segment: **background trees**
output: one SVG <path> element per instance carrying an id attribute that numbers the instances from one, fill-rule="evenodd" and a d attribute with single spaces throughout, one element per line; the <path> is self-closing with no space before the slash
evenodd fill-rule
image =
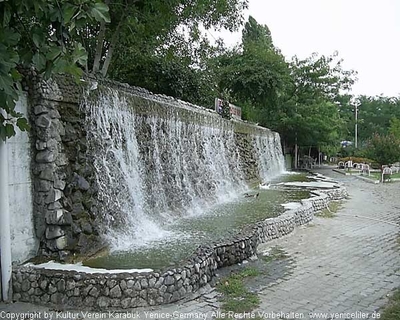
<path id="1" fill-rule="evenodd" d="M 305 147 L 328 148 L 333 145 L 338 145 L 345 126 L 345 121 L 340 112 L 340 107 L 345 101 L 342 94 L 351 87 L 355 80 L 355 72 L 344 70 L 341 65 L 341 61 L 336 53 L 328 57 L 315 54 L 305 59 L 293 57 L 290 61 L 286 61 L 280 50 L 275 47 L 268 27 L 260 25 L 250 16 L 244 27 L 241 45 L 234 49 L 226 52 L 217 58 L 218 86 L 220 90 L 228 89 L 236 103 L 244 108 L 244 116 L 248 119 L 279 132 L 287 146 L 292 147 L 295 143 Z"/>
<path id="2" fill-rule="evenodd" d="M 354 110 L 357 103 L 359 112 L 359 145 L 364 147 L 375 132 L 382 136 L 390 133 L 398 137 L 400 133 L 400 103 L 398 98 L 361 96 L 356 98 L 347 93 L 356 79 L 356 73 L 351 70 L 345 70 L 337 53 L 327 56 L 315 54 L 303 59 L 296 57 L 287 60 L 274 45 L 270 29 L 265 25 L 261 25 L 251 16 L 243 27 L 241 43 L 232 49 L 227 49 L 221 39 L 211 42 L 203 31 L 210 28 L 236 30 L 243 25 L 243 11 L 247 6 L 247 0 L 168 0 L 65 0 L 51 1 L 5 0 L 0 3 L 0 8 L 4 14 L 0 18 L 0 106 L 6 113 L 0 115 L 0 137 L 4 139 L 14 134 L 15 124 L 23 130 L 28 128 L 26 120 L 13 110 L 21 87 L 20 67 L 29 67 L 42 77 L 50 77 L 52 73 L 69 73 L 79 77 L 83 71 L 144 87 L 156 93 L 162 93 L 212 108 L 215 96 L 229 96 L 232 102 L 242 107 L 244 118 L 280 132 L 285 145 L 289 148 L 296 144 L 308 149 L 312 147 L 333 152 L 341 140 L 351 140 L 354 136 Z"/>
<path id="3" fill-rule="evenodd" d="M 213 27 L 234 30 L 242 24 L 242 12 L 247 6 L 247 0 L 195 0 L 191 1 L 175 0 L 166 1 L 162 0 L 60 0 L 56 1 L 42 0 L 35 1 L 25 0 L 5 0 L 0 2 L 1 15 L 0 20 L 0 108 L 6 112 L 0 115 L 0 138 L 5 139 L 15 134 L 14 123 L 23 130 L 27 130 L 27 122 L 14 109 L 21 88 L 19 68 L 26 67 L 34 69 L 36 73 L 44 77 L 50 77 L 52 73 L 69 73 L 79 77 L 84 71 L 105 76 L 109 74 L 112 78 L 140 85 L 153 86 L 157 91 L 170 94 L 193 101 L 202 99 L 203 88 L 205 76 L 193 67 L 201 65 L 199 57 L 205 53 L 205 39 L 199 31 L 201 26 L 207 29 Z M 143 65 L 145 76 L 136 82 L 137 75 L 142 75 Z M 161 79 L 155 75 L 164 75 Z M 182 46 L 183 42 L 191 45 Z"/>

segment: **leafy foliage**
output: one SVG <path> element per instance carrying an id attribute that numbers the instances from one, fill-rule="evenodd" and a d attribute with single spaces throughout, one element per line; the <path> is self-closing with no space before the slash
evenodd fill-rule
<path id="1" fill-rule="evenodd" d="M 109 76 L 123 80 L 123 75 L 129 74 L 129 69 L 137 67 L 137 60 L 142 61 L 144 57 L 162 57 L 168 60 L 173 57 L 178 58 L 182 65 L 188 66 L 187 59 L 195 62 L 202 53 L 202 43 L 204 39 L 200 30 L 200 25 L 206 29 L 215 28 L 225 28 L 232 31 L 241 26 L 243 20 L 242 13 L 247 6 L 247 0 L 196 0 L 192 1 L 176 0 L 165 1 L 161 0 L 128 0 L 114 0 L 110 5 L 110 9 L 112 24 L 108 25 L 103 25 L 98 29 L 93 30 L 89 33 L 90 55 L 89 61 L 93 61 L 93 72 L 101 71 L 104 76 L 108 73 L 108 68 L 110 64 Z M 103 40 L 96 38 L 104 32 Z"/>
<path id="2" fill-rule="evenodd" d="M 400 161 L 400 139 L 392 134 L 386 135 L 381 135 L 376 132 L 368 142 L 367 151 L 366 149 L 368 157 L 375 160 L 382 165 L 391 164 Z"/>
<path id="3" fill-rule="evenodd" d="M 88 23 L 109 22 L 108 8 L 104 3 L 94 0 L 77 0 L 73 1 L 61 0 L 57 1 L 39 0 L 35 1 L 25 0 L 6 0 L 0 2 L 0 10 L 3 14 L 0 18 L 0 65 L 0 107 L 5 113 L 0 116 L 0 138 L 4 140 L 15 134 L 14 124 L 22 130 L 28 130 L 27 120 L 23 119 L 21 114 L 15 111 L 15 106 L 21 87 L 21 75 L 18 70 L 20 66 L 31 67 L 39 74 L 48 79 L 52 73 L 68 73 L 77 76 L 81 75 L 82 71 L 80 67 L 86 64 L 87 54 L 82 44 L 77 40 L 80 36 L 79 30 L 85 27 Z"/>
<path id="4" fill-rule="evenodd" d="M 269 27 L 258 24 L 254 18 L 250 17 L 245 25 L 242 35 L 242 45 L 221 55 L 217 60 L 218 84 L 220 91 L 228 89 L 235 103 L 244 107 L 244 115 L 248 119 L 279 132 L 288 146 L 298 145 L 321 147 L 327 149 L 334 145 L 338 145 L 345 125 L 345 121 L 340 112 L 340 106 L 347 102 L 343 92 L 349 89 L 355 80 L 356 72 L 342 69 L 342 62 L 336 53 L 328 57 L 315 54 L 303 60 L 294 56 L 290 62 L 286 62 L 279 49 L 274 47 Z"/>
<path id="5" fill-rule="evenodd" d="M 389 133 L 391 134 L 395 136 L 395 137 L 400 139 L 400 119 L 394 117 L 390 120 Z"/>
<path id="6" fill-rule="evenodd" d="M 278 97 L 284 91 L 285 83 L 289 74 L 288 67 L 283 57 L 277 49 L 273 46 L 268 27 L 259 25 L 251 16 L 244 29 L 242 35 L 242 46 L 227 52 L 217 58 L 216 65 L 218 84 L 220 91 L 227 90 L 231 93 L 232 98 L 240 105 L 251 106 L 255 110 L 246 110 L 246 114 L 251 115 L 252 119 L 264 125 L 268 125 L 278 106 Z"/>
<path id="7" fill-rule="evenodd" d="M 389 129 L 392 119 L 395 118 L 400 119 L 400 101 L 398 98 L 379 96 L 375 97 L 363 96 L 357 97 L 357 101 L 359 113 L 358 114 L 359 121 L 358 130 L 358 136 L 361 144 L 365 143 L 370 139 L 373 134 L 377 133 L 381 135 L 385 135 L 389 133 Z M 352 132 L 354 135 L 354 130 Z"/>

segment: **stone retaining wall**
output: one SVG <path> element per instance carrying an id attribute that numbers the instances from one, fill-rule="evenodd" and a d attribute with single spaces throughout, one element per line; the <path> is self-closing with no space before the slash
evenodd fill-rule
<path id="1" fill-rule="evenodd" d="M 96 90 L 90 91 L 94 96 L 103 90 L 115 89 L 129 94 L 130 103 L 136 114 L 152 115 L 167 118 L 176 113 L 183 121 L 206 124 L 233 130 L 236 144 L 240 154 L 242 171 L 246 180 L 251 181 L 259 177 L 255 148 L 252 142 L 253 136 L 265 136 L 271 134 L 271 130 L 240 121 L 228 121 L 220 117 L 215 111 L 162 95 L 155 95 L 141 88 L 131 87 L 120 83 L 87 79 L 78 84 L 71 78 L 59 76 L 45 82 L 33 76 L 28 94 L 31 106 L 30 115 L 32 125 L 31 136 L 33 151 L 32 169 L 33 191 L 33 214 L 36 238 L 40 241 L 39 256 L 60 261 L 69 261 L 74 254 L 82 256 L 92 254 L 105 246 L 100 234 L 98 219 L 101 205 L 98 200 L 99 187 L 96 182 L 93 156 L 90 152 L 88 144 L 85 120 L 87 116 L 81 104 L 88 87 L 95 86 Z M 145 127 L 140 131 L 143 136 L 151 136 Z"/>
<path id="2" fill-rule="evenodd" d="M 299 207 L 287 211 L 279 217 L 267 219 L 248 228 L 231 240 L 218 244 L 211 248 L 199 247 L 190 260 L 180 268 L 169 269 L 161 272 L 109 274 L 90 274 L 73 271 L 60 271 L 22 266 L 15 267 L 13 271 L 13 282 L 14 300 L 49 305 L 59 308 L 81 308 L 100 309 L 109 308 L 122 309 L 163 304 L 177 301 L 196 291 L 201 287 L 211 281 L 217 268 L 232 265 L 255 255 L 258 244 L 287 235 L 297 226 L 305 224 L 312 220 L 316 212 L 327 207 L 330 201 L 342 199 L 347 196 L 347 190 L 343 187 L 333 189 L 313 192 L 316 196 L 301 201 Z"/>

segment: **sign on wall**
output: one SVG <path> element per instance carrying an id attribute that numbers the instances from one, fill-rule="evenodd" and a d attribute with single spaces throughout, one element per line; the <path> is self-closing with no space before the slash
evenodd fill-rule
<path id="1" fill-rule="evenodd" d="M 230 103 L 229 105 L 230 107 L 230 112 L 231 116 L 237 119 L 241 120 L 241 108 L 234 105 Z M 222 99 L 216 98 L 215 101 L 215 111 L 220 114 L 222 113 L 223 101 Z"/>

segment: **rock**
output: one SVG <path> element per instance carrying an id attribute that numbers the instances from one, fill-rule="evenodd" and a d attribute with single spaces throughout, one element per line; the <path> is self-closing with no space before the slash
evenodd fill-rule
<path id="1" fill-rule="evenodd" d="M 64 134 L 63 141 L 67 142 L 72 141 L 74 141 L 78 139 L 78 135 L 76 131 L 73 126 L 69 123 L 67 123 L 64 128 Z"/>
<path id="2" fill-rule="evenodd" d="M 156 279 L 155 278 L 151 278 L 148 280 L 149 284 L 149 288 L 154 288 L 156 281 Z"/>
<path id="3" fill-rule="evenodd" d="M 13 283 L 13 289 L 15 293 L 17 293 L 21 292 L 21 284 L 17 282 Z"/>
<path id="4" fill-rule="evenodd" d="M 97 304 L 100 309 L 103 309 L 109 307 L 110 303 L 110 299 L 106 297 L 102 296 L 97 300 Z"/>
<path id="5" fill-rule="evenodd" d="M 37 163 L 51 163 L 55 161 L 56 159 L 56 153 L 48 150 L 44 150 L 46 151 L 41 151 L 37 153 L 35 158 Z"/>
<path id="6" fill-rule="evenodd" d="M 66 290 L 73 290 L 75 287 L 76 286 L 75 281 L 71 280 L 68 280 L 66 283 Z"/>
<path id="7" fill-rule="evenodd" d="M 83 177 L 77 174 L 74 175 L 74 179 L 73 181 L 79 190 L 86 191 L 90 188 L 90 186 L 87 180 Z"/>
<path id="8" fill-rule="evenodd" d="M 59 142 L 57 140 L 53 139 L 49 139 L 47 142 L 47 149 L 49 149 L 51 151 L 57 151 L 58 149 Z"/>
<path id="9" fill-rule="evenodd" d="M 94 306 L 96 302 L 96 298 L 95 298 L 91 296 L 87 296 L 84 300 L 84 305 L 88 307 L 90 307 Z"/>
<path id="10" fill-rule="evenodd" d="M 57 201 L 53 203 L 50 203 L 47 207 L 48 210 L 54 211 L 60 209 L 64 208 L 63 207 L 61 203 Z"/>
<path id="11" fill-rule="evenodd" d="M 63 280 L 62 278 L 57 284 L 57 288 L 59 292 L 64 292 L 66 287 L 65 282 L 64 278 Z"/>
<path id="12" fill-rule="evenodd" d="M 56 110 L 50 110 L 48 114 L 52 119 L 60 119 L 61 117 L 58 111 Z"/>
<path id="13" fill-rule="evenodd" d="M 46 228 L 46 239 L 54 239 L 65 235 L 65 233 L 61 228 L 60 226 L 55 226 L 51 225 Z"/>
<path id="14" fill-rule="evenodd" d="M 135 283 L 135 281 L 133 280 L 128 280 L 126 283 L 127 288 L 133 288 L 133 287 Z"/>
<path id="15" fill-rule="evenodd" d="M 44 113 L 48 113 L 49 109 L 45 106 L 42 105 L 38 105 L 34 107 L 34 113 L 35 115 L 39 115 Z"/>
<path id="16" fill-rule="evenodd" d="M 36 180 L 35 183 L 35 191 L 44 192 L 46 192 L 50 190 L 52 186 L 52 183 L 50 181 L 44 180 Z"/>
<path id="17" fill-rule="evenodd" d="M 58 250 L 62 250 L 66 248 L 68 244 L 67 237 L 65 236 L 61 236 L 63 237 L 57 238 L 55 243 Z"/>
<path id="18" fill-rule="evenodd" d="M 45 128 L 49 128 L 51 124 L 51 118 L 46 114 L 42 114 L 36 119 L 35 123 L 38 127 Z"/>
<path id="19" fill-rule="evenodd" d="M 72 202 L 75 203 L 81 203 L 83 200 L 83 196 L 81 192 L 81 191 L 77 190 L 79 191 L 74 192 L 71 197 Z"/>
<path id="20" fill-rule="evenodd" d="M 51 211 L 47 211 L 46 214 L 46 223 L 50 225 L 71 225 L 72 223 L 72 217 L 70 213 L 62 209 L 57 209 L 59 210 Z"/>
<path id="21" fill-rule="evenodd" d="M 92 234 L 93 232 L 92 225 L 87 221 L 85 221 L 81 223 L 81 228 L 84 233 L 88 234 Z"/>
<path id="22" fill-rule="evenodd" d="M 131 299 L 132 298 L 126 298 L 122 300 L 121 301 L 121 307 L 125 309 L 126 309 L 130 307 Z"/>
<path id="23" fill-rule="evenodd" d="M 63 180 L 56 178 L 54 181 L 54 187 L 55 189 L 64 190 L 66 185 L 66 182 Z"/>
<path id="24" fill-rule="evenodd" d="M 45 141 L 37 140 L 35 146 L 38 151 L 42 151 L 46 149 L 47 145 L 47 143 Z"/>
<path id="25" fill-rule="evenodd" d="M 89 295 L 90 295 L 97 298 L 98 297 L 100 293 L 98 289 L 95 287 L 94 287 L 90 290 Z"/>
<path id="26" fill-rule="evenodd" d="M 48 292 L 51 294 L 55 293 L 56 291 L 57 293 L 57 289 L 51 282 L 48 287 Z"/>
<path id="27" fill-rule="evenodd" d="M 55 202 L 61 199 L 62 195 L 62 191 L 55 189 L 51 189 L 53 190 L 50 190 L 46 198 L 45 199 L 45 203 L 48 204 Z"/>
<path id="28" fill-rule="evenodd" d="M 57 166 L 65 166 L 69 163 L 68 160 L 68 159 L 65 154 L 62 153 L 57 156 L 56 163 Z"/>
<path id="29" fill-rule="evenodd" d="M 112 289 L 111 289 L 109 294 L 111 298 L 120 298 L 122 295 L 121 289 L 119 285 L 114 286 Z"/>
<path id="30" fill-rule="evenodd" d="M 144 289 L 148 287 L 148 283 L 147 279 L 142 279 L 140 282 L 141 288 Z"/>
<path id="31" fill-rule="evenodd" d="M 72 208 L 72 212 L 71 212 L 73 216 L 78 216 L 84 212 L 85 210 L 82 204 L 83 203 L 76 203 L 74 204 L 73 204 Z"/>
<path id="32" fill-rule="evenodd" d="M 79 237 L 78 244 L 78 246 L 82 248 L 86 248 L 88 244 L 88 239 L 87 235 L 86 235 L 83 233 L 81 233 Z"/>
<path id="33" fill-rule="evenodd" d="M 174 277 L 169 275 L 169 276 L 166 277 L 164 283 L 164 284 L 168 286 L 169 285 L 171 285 L 175 283 L 175 279 Z"/>
<path id="34" fill-rule="evenodd" d="M 125 280 L 121 280 L 120 285 L 121 290 L 123 291 L 127 288 L 127 284 Z"/>
<path id="35" fill-rule="evenodd" d="M 156 282 L 154 285 L 154 288 L 158 289 L 159 288 L 160 288 L 164 281 L 164 277 L 160 277 Z"/>

